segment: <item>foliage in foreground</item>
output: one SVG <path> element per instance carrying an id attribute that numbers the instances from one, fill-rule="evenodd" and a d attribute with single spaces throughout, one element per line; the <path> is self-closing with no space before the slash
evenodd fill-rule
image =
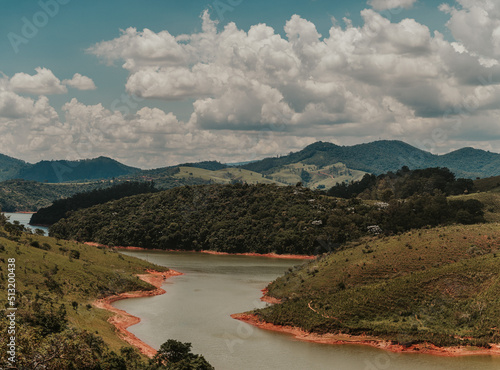
<path id="1" fill-rule="evenodd" d="M 105 296 L 133 290 L 149 290 L 155 288 L 136 277 L 135 274 L 142 273 L 147 269 L 165 270 L 165 268 L 111 251 L 69 242 L 58 241 L 54 239 L 31 234 L 25 231 L 22 225 L 9 223 L 0 212 L 0 284 L 3 288 L 0 296 L 1 302 L 7 302 L 7 285 L 9 273 L 15 275 L 17 367 L 23 369 L 132 369 L 149 368 L 135 349 L 128 347 L 122 347 L 124 343 L 117 337 L 114 328 L 106 321 L 110 313 L 94 308 L 90 303 L 96 299 Z M 7 354 L 5 347 L 0 353 L 0 368 L 8 368 Z M 0 334 L 0 343 L 8 344 L 11 336 L 5 329 Z M 7 305 L 2 305 L 0 313 L 4 321 L 2 326 L 6 328 Z M 15 258 L 15 269 L 9 271 L 6 264 Z"/>
<path id="2" fill-rule="evenodd" d="M 191 343 L 184 343 L 170 339 L 163 343 L 158 352 L 150 362 L 151 369 L 182 370 L 212 370 L 214 369 L 206 360 L 202 355 L 196 355 L 191 353 Z"/>

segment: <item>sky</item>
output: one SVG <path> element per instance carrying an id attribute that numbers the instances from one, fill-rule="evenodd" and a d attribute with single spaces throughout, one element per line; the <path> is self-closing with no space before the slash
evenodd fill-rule
<path id="1" fill-rule="evenodd" d="M 154 168 L 182 163 L 209 160 L 231 163 L 287 154 L 320 140 L 342 145 L 351 145 L 379 140 L 400 140 L 438 155 L 468 146 L 500 153 L 500 0 L 272 0 L 194 0 L 186 2 L 167 0 L 0 0 L 0 153 L 31 162 L 47 159 L 78 159 L 108 156 L 131 166 Z"/>

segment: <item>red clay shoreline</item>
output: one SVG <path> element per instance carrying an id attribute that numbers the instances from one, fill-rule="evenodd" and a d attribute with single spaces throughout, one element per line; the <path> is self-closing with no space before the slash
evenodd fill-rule
<path id="1" fill-rule="evenodd" d="M 140 291 L 128 292 L 110 296 L 94 301 L 93 305 L 98 308 L 104 309 L 116 314 L 107 320 L 117 329 L 119 337 L 139 349 L 141 353 L 151 358 L 158 352 L 152 347 L 142 341 L 133 334 L 128 331 L 127 328 L 140 322 L 140 318 L 134 316 L 122 310 L 115 308 L 112 303 L 123 299 L 132 298 L 147 297 L 165 294 L 167 292 L 161 288 L 163 281 L 170 277 L 184 274 L 171 269 L 164 272 L 160 272 L 151 270 L 147 270 L 148 274 L 143 274 L 137 275 L 140 279 L 158 288 L 150 291 Z"/>
<path id="2" fill-rule="evenodd" d="M 119 250 L 129 250 L 152 251 L 175 252 L 204 253 L 204 254 L 219 255 L 223 255 L 246 256 L 263 257 L 279 259 L 288 259 L 307 260 L 311 260 L 316 258 L 316 256 L 304 255 L 282 254 L 269 253 L 265 254 L 253 253 L 234 253 L 222 252 L 207 250 L 195 251 L 197 250 L 185 250 L 163 249 L 150 249 L 138 247 L 128 246 L 115 246 L 113 247 L 93 242 L 85 242 L 86 245 L 95 246 L 118 249 Z"/>
<path id="3" fill-rule="evenodd" d="M 427 343 L 412 345 L 408 347 L 400 344 L 393 344 L 392 341 L 370 336 L 363 335 L 333 334 L 327 334 L 321 335 L 308 332 L 298 327 L 276 325 L 262 320 L 257 315 L 248 313 L 231 314 L 232 318 L 252 325 L 261 329 L 279 332 L 291 335 L 298 340 L 316 343 L 334 345 L 350 344 L 353 345 L 365 345 L 395 353 L 404 353 L 425 354 L 449 357 L 455 357 L 477 355 L 490 355 L 500 356 L 500 344 L 492 344 L 490 349 L 467 346 L 445 347 L 440 347 Z M 262 289 L 263 295 L 260 300 L 272 304 L 277 304 L 282 303 L 280 299 L 268 296 L 268 288 Z"/>

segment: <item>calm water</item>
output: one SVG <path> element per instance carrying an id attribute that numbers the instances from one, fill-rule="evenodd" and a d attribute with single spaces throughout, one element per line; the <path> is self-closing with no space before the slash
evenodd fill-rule
<path id="1" fill-rule="evenodd" d="M 18 213 L 9 213 L 5 212 L 4 214 L 8 217 L 10 222 L 17 221 L 18 221 L 23 225 L 29 229 L 34 231 L 36 229 L 40 229 L 44 231 L 44 235 L 48 235 L 48 229 L 47 227 L 37 226 L 33 226 L 29 225 L 29 222 L 31 218 L 32 214 Z"/>
<path id="2" fill-rule="evenodd" d="M 259 329 L 231 318 L 229 314 L 242 312 L 266 305 L 259 300 L 262 294 L 260 290 L 291 266 L 301 262 L 286 260 L 278 260 L 256 257 L 230 256 L 217 256 L 202 254 L 167 252 L 128 251 L 124 254 L 137 257 L 172 268 L 186 274 L 168 279 L 164 286 L 166 294 L 154 297 L 131 299 L 116 302 L 115 306 L 141 318 L 142 322 L 128 329 L 145 342 L 156 348 L 169 338 L 192 343 L 194 353 L 202 353 L 217 370 L 289 369 L 384 370 L 500 370 L 500 358 L 485 356 L 478 357 L 446 358 L 416 354 L 394 354 L 365 346 L 353 345 L 338 346 L 301 342 L 288 335 Z"/>

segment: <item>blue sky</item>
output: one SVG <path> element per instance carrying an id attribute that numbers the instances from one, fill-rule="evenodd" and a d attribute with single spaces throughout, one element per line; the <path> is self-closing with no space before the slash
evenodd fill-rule
<path id="1" fill-rule="evenodd" d="M 320 139 L 346 145 L 380 139 L 398 139 L 439 154 L 468 145 L 500 152 L 496 104 L 500 49 L 500 6 L 492 0 L 452 0 L 443 3 L 429 0 L 305 1 L 218 0 L 185 2 L 164 0 L 49 0 L 33 1 L 3 0 L 0 15 L 0 72 L 0 152 L 30 161 L 45 159 L 71 159 L 107 155 L 129 164 L 148 168 L 188 161 L 212 159 L 231 162 L 287 153 Z M 185 41 L 178 35 L 189 35 Z"/>

